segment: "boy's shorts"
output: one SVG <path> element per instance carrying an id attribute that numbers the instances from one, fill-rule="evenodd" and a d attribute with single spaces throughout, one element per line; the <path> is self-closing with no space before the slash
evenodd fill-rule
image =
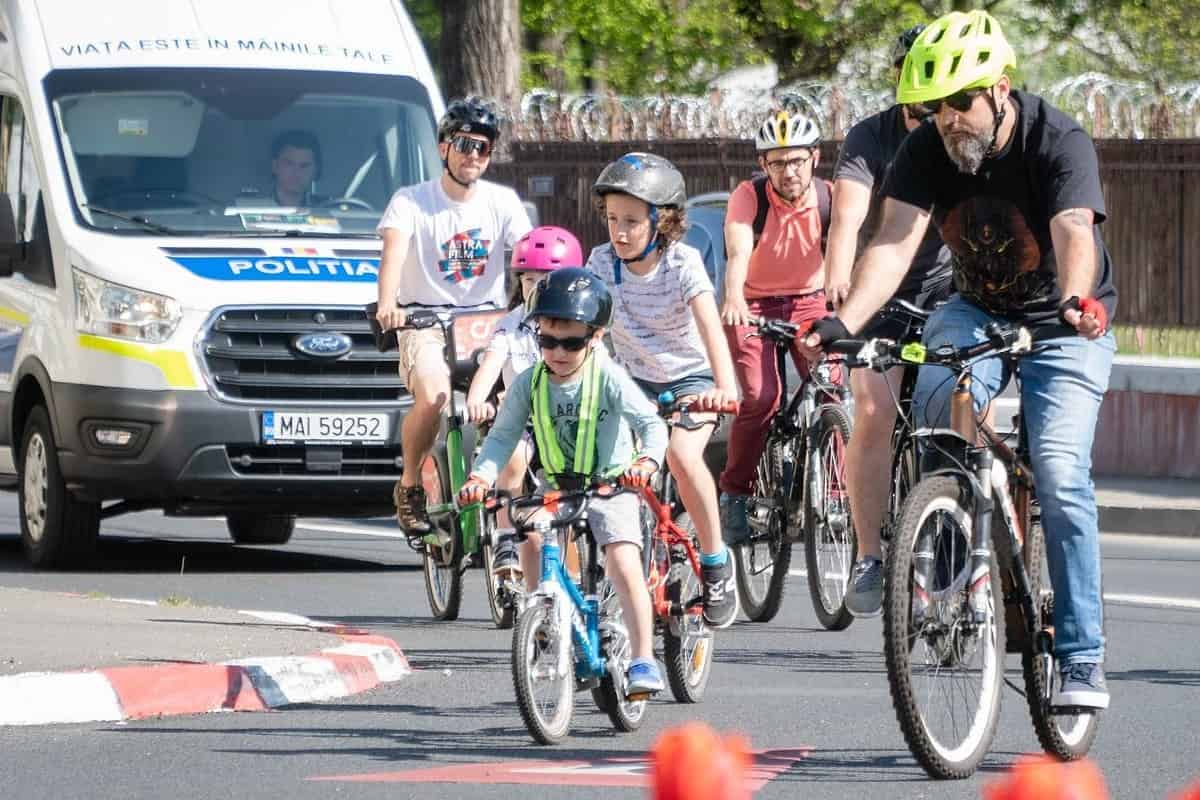
<path id="1" fill-rule="evenodd" d="M 590 527 L 598 548 L 619 542 L 628 542 L 643 547 L 643 535 L 641 523 L 641 509 L 642 501 L 640 495 L 634 492 L 623 492 L 607 498 L 593 498 L 590 502 L 587 513 Z"/>
<path id="2" fill-rule="evenodd" d="M 691 395 L 698 395 L 715 387 L 715 380 L 712 372 L 700 372 L 667 382 L 659 383 L 634 378 L 634 382 L 658 408 L 659 396 L 666 391 L 670 391 L 674 396 L 676 401 Z"/>

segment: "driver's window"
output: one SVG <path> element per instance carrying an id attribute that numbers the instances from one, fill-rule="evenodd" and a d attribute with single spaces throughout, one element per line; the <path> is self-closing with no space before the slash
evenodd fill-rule
<path id="1" fill-rule="evenodd" d="M 20 211 L 22 146 L 24 127 L 24 117 L 19 101 L 8 95 L 0 98 L 0 165 L 3 193 L 0 197 L 0 245 L 15 245 L 22 241 L 18 216 Z"/>
<path id="2" fill-rule="evenodd" d="M 41 185 L 34 154 L 32 137 L 28 135 L 21 106 L 16 98 L 4 96 L 0 110 L 0 167 L 2 171 L 3 196 L 0 200 L 0 245 L 4 245 L 13 258 L 13 268 L 32 282 L 53 286 L 54 279 L 46 214 L 42 200 Z"/>

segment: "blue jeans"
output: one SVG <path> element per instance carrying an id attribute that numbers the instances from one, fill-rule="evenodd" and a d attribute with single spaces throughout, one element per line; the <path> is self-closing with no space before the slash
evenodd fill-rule
<path id="1" fill-rule="evenodd" d="M 1030 452 L 1045 533 L 1049 572 L 1054 594 L 1055 655 L 1060 665 L 1075 663 L 1103 663 L 1105 646 L 1101 583 L 1101 565 L 1096 503 L 1091 473 L 1091 454 L 1100 404 L 1107 387 L 1116 343 L 1111 333 L 1093 342 L 1077 336 L 1050 340 L 1055 348 L 1023 358 L 1019 363 L 1021 409 L 1028 432 Z M 946 344 L 961 347 L 987 341 L 982 328 L 994 317 L 958 295 L 932 314 L 924 332 L 924 343 L 931 348 Z M 921 368 L 913 395 L 917 424 L 947 426 L 954 377 L 948 368 L 932 366 Z M 990 359 L 973 366 L 972 394 L 978 410 L 1002 391 L 1011 376 L 1002 359 Z"/>

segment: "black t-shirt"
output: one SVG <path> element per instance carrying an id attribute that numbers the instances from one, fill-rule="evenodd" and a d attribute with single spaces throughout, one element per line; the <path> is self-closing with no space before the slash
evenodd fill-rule
<path id="1" fill-rule="evenodd" d="M 1011 95 L 1019 112 L 1016 126 L 1003 151 L 986 159 L 976 175 L 962 174 L 948 156 L 935 126 L 923 125 L 904 140 L 885 181 L 882 194 L 932 212 L 933 221 L 953 254 L 955 286 L 959 293 L 989 312 L 1017 321 L 1031 314 L 1055 310 L 1063 300 L 1050 231 L 1050 219 L 1063 210 L 1074 208 L 1091 209 L 1095 215 L 1094 235 L 1097 255 L 1097 283 L 1092 295 L 1103 303 L 1112 321 L 1116 305 L 1111 259 L 1098 228 L 1106 216 L 1095 149 L 1090 138 L 1075 121 L 1034 95 L 1014 90 Z"/>
<path id="2" fill-rule="evenodd" d="M 880 221 L 881 193 L 887 169 L 908 134 L 899 104 L 860 121 L 850 129 L 842 146 L 833 174 L 834 180 L 848 179 L 862 184 L 872 191 L 870 210 L 860 232 L 858 249 L 864 248 L 877 229 Z M 910 268 L 897 292 L 898 296 L 909 300 L 926 295 L 949 280 L 951 273 L 951 254 L 943 244 L 936 226 L 931 225 L 920 245 Z"/>

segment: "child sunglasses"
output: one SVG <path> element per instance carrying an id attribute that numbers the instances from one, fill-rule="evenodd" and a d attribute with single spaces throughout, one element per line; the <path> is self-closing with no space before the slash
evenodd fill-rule
<path id="1" fill-rule="evenodd" d="M 461 135 L 456 135 L 451 138 L 450 143 L 453 148 L 459 153 L 466 155 L 474 153 L 482 157 L 486 157 L 490 154 L 491 146 L 489 142 Z"/>
<path id="2" fill-rule="evenodd" d="M 548 334 L 538 333 L 536 337 L 539 348 L 547 350 L 553 350 L 559 347 L 568 352 L 578 352 L 584 349 L 592 338 L 589 336 L 576 336 L 559 338 Z"/>

